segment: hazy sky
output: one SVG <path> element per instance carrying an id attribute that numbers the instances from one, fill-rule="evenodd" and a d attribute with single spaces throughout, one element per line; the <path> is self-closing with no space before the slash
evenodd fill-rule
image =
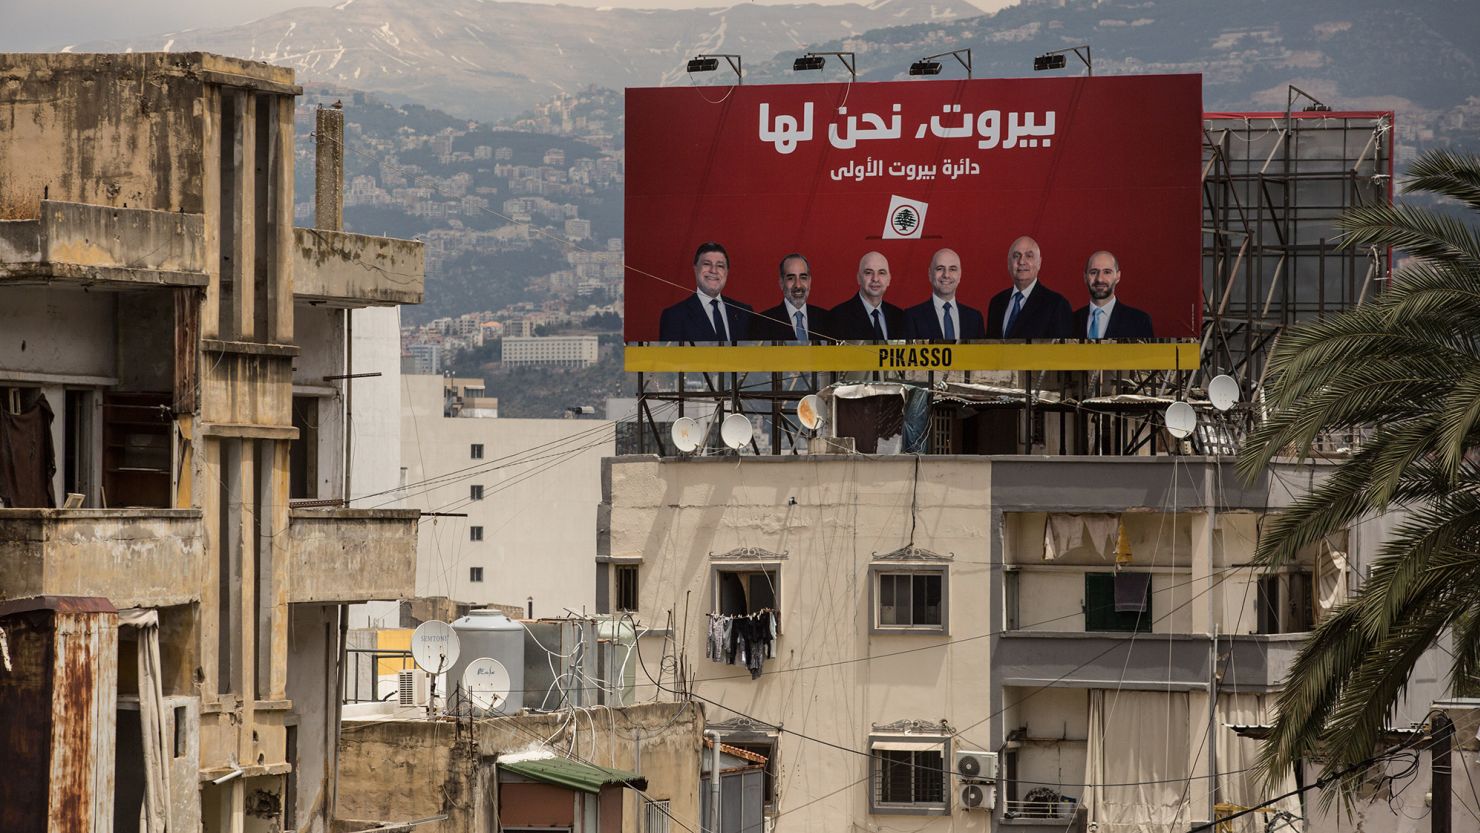
<path id="1" fill-rule="evenodd" d="M 247 22 L 291 8 L 336 5 L 343 0 L 135 0 L 0 0 L 0 51 L 44 51 L 94 40 L 138 37 L 195 28 L 214 28 Z M 735 4 L 736 0 L 562 0 L 572 5 L 647 8 L 686 8 Z M 967 0 L 989 12 L 1014 3 L 1018 0 Z M 861 0 L 761 0 L 761 2 L 857 2 Z M 421 0 L 423 7 L 434 13 L 437 0 Z M 530 2 L 554 2 L 558 0 L 526 0 Z"/>

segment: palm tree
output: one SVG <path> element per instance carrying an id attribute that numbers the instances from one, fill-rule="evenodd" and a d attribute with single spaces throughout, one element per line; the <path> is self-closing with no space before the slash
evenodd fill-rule
<path id="1" fill-rule="evenodd" d="M 1453 686 L 1462 691 L 1480 680 L 1480 235 L 1474 225 L 1418 206 L 1386 205 L 1353 209 L 1340 222 L 1347 247 L 1394 247 L 1414 256 L 1383 292 L 1367 304 L 1285 331 L 1270 359 L 1265 421 L 1251 433 L 1237 464 L 1246 478 L 1259 474 L 1274 457 L 1305 457 L 1322 433 L 1355 430 L 1367 435 L 1357 451 L 1288 511 L 1271 521 L 1259 543 L 1257 560 L 1268 568 L 1284 564 L 1302 548 L 1384 510 L 1402 509 L 1407 514 L 1382 548 L 1361 591 L 1318 626 L 1299 653 L 1279 697 L 1278 717 L 1263 755 L 1266 774 L 1278 773 L 1319 749 L 1329 776 L 1373 755 L 1417 659 L 1447 634 L 1453 637 Z M 1480 213 L 1480 157 L 1430 151 L 1411 167 L 1406 190 L 1441 195 Z"/>

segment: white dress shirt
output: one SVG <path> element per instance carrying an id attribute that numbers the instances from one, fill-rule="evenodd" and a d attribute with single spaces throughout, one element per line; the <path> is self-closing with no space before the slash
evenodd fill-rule
<path id="1" fill-rule="evenodd" d="M 1094 322 L 1096 310 L 1101 310 L 1099 339 L 1105 339 L 1110 319 L 1117 300 L 1112 296 L 1104 306 L 1097 306 L 1091 300 L 1087 313 L 1085 336 L 1089 338 Z"/>
<path id="2" fill-rule="evenodd" d="M 719 300 L 719 308 L 726 330 L 724 336 L 726 340 L 734 340 L 735 336 L 731 323 L 728 318 L 727 304 L 721 296 L 708 296 L 701 290 L 696 290 L 696 294 L 701 303 L 706 318 L 710 320 L 712 327 L 713 313 L 712 300 Z"/>
<path id="3" fill-rule="evenodd" d="M 792 305 L 789 299 L 783 298 L 784 307 L 787 312 L 787 322 L 791 329 L 795 331 L 796 325 L 796 316 L 799 312 L 802 317 L 802 327 L 808 337 L 803 341 L 810 342 L 811 336 L 811 331 L 810 322 L 805 305 L 799 308 Z"/>
<path id="4" fill-rule="evenodd" d="M 860 292 L 859 297 L 863 304 L 866 314 L 872 326 L 873 315 L 876 310 L 879 312 L 878 319 L 880 327 L 886 340 L 890 338 L 887 323 L 887 317 L 881 305 L 876 306 L 870 303 L 866 297 Z"/>
<path id="5" fill-rule="evenodd" d="M 1014 285 L 1009 295 L 1007 304 L 1002 321 L 1002 325 L 1004 337 L 1007 335 L 1008 322 L 1012 315 L 1013 301 L 1013 294 L 1020 292 L 1023 297 L 1019 311 L 1020 315 L 1022 312 L 1022 308 L 1025 308 L 1032 291 L 1036 288 L 1038 282 L 1036 279 L 1026 288 L 1018 291 Z"/>
<path id="6" fill-rule="evenodd" d="M 959 310 L 959 304 L 954 297 L 948 301 L 942 299 L 936 295 L 931 296 L 940 330 L 943 335 L 946 331 L 946 318 L 947 314 L 944 309 L 946 302 L 951 304 L 950 314 L 952 329 L 956 341 L 960 341 L 961 333 Z"/>

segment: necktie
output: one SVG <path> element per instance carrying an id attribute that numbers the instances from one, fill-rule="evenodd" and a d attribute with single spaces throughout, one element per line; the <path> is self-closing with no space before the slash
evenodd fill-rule
<path id="1" fill-rule="evenodd" d="M 1097 308 L 1093 308 L 1088 337 L 1092 340 L 1097 340 L 1101 338 L 1101 319 L 1104 314 L 1103 309 Z"/>
<path id="2" fill-rule="evenodd" d="M 874 333 L 874 337 L 876 341 L 885 341 L 886 337 L 880 317 L 880 310 L 874 309 L 871 314 Z"/>
<path id="3" fill-rule="evenodd" d="M 1013 329 L 1021 309 L 1024 297 L 1021 291 L 1016 291 L 1013 296 L 1013 300 L 1004 329 L 1004 338 L 1011 338 L 1013 335 Z"/>
<path id="4" fill-rule="evenodd" d="M 718 341 L 727 342 L 730 340 L 719 305 L 719 299 L 711 299 L 710 304 L 712 308 L 712 323 Z"/>
<path id="5" fill-rule="evenodd" d="M 951 304 L 947 301 L 942 307 L 944 315 L 944 339 L 948 341 L 955 341 L 956 337 L 955 328 L 951 313 Z"/>
<path id="6" fill-rule="evenodd" d="M 802 312 L 799 311 L 794 314 L 794 320 L 795 324 L 794 328 L 797 341 L 803 343 L 808 341 L 806 329 Z"/>

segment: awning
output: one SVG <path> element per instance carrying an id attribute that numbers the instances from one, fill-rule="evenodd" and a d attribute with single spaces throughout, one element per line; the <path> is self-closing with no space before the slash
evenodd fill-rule
<path id="1" fill-rule="evenodd" d="M 942 751 L 947 739 L 943 737 L 931 740 L 920 740 L 876 741 L 871 744 L 871 751 Z"/>
<path id="2" fill-rule="evenodd" d="M 497 768 L 534 780 L 594 794 L 606 785 L 627 785 L 643 791 L 647 788 L 646 778 L 636 773 L 560 758 L 548 758 L 539 760 L 521 761 L 509 763 L 496 763 Z"/>

